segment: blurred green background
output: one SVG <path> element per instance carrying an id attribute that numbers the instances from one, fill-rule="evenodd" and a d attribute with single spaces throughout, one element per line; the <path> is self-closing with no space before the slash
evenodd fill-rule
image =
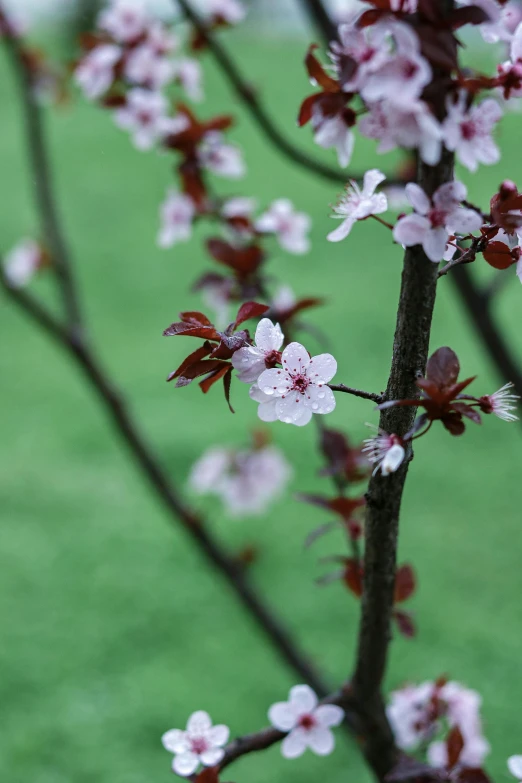
<path id="1" fill-rule="evenodd" d="M 0 735 L 0 779 L 14 783 L 139 783 L 171 779 L 170 756 L 161 748 L 160 735 L 170 727 L 182 727 L 191 711 L 204 708 L 238 735 L 264 726 L 268 705 L 283 698 L 296 681 L 231 594 L 153 497 L 75 366 L 4 298 L 0 304 L 1 347 L 0 462 L 0 600 L 2 624 L 0 695 L 3 717 Z M 235 383 L 231 392 L 237 415 L 231 416 L 217 388 L 205 399 L 197 387 L 175 390 L 163 380 L 193 345 L 190 340 L 163 340 L 161 331 L 181 310 L 202 305 L 188 290 L 194 278 L 211 266 L 202 248 L 205 227 L 188 243 L 163 253 L 155 248 L 159 204 L 171 179 L 171 158 L 137 152 L 104 112 L 76 97 L 71 104 L 49 113 L 48 122 L 60 207 L 74 256 L 92 338 L 104 362 L 129 399 L 132 411 L 178 486 L 183 486 L 191 464 L 210 444 L 243 444 L 258 420 L 245 388 Z M 520 428 L 492 417 L 457 440 L 437 426 L 418 446 L 404 499 L 400 556 L 416 566 L 420 587 L 412 602 L 420 631 L 415 641 L 393 640 L 387 687 L 447 675 L 483 693 L 485 732 L 494 747 L 487 766 L 498 780 L 507 779 L 505 757 L 522 751 L 520 727 L 522 627 Z M 293 258 L 274 247 L 269 271 L 303 295 L 327 295 L 329 304 L 310 318 L 328 334 L 339 363 L 338 381 L 377 391 L 386 386 L 400 276 L 400 252 L 376 223 L 359 224 L 347 242 L 328 245 L 329 209 L 339 190 L 289 163 L 267 145 L 206 57 L 206 100 L 200 113 L 233 112 L 239 121 L 231 136 L 245 147 L 249 176 L 239 183 L 215 180 L 221 193 L 255 194 L 263 205 L 282 195 L 313 216 L 312 253 Z M 313 582 L 325 569 L 318 557 L 344 551 L 342 536 L 333 533 L 307 552 L 302 548 L 306 535 L 327 517 L 291 499 L 296 490 L 330 490 L 319 478 L 313 427 L 298 429 L 276 423 L 270 431 L 297 471 L 289 494 L 264 517 L 233 522 L 206 500 L 193 499 L 198 509 L 211 511 L 208 523 L 232 549 L 254 543 L 261 550 L 251 578 L 334 685 L 351 672 L 359 608 L 338 583 L 320 589 Z M 225 35 L 254 85 L 261 87 L 276 121 L 300 145 L 314 151 L 308 130 L 295 129 L 296 108 L 309 89 L 302 65 L 305 41 L 263 38 L 237 31 Z M 0 60 L 2 206 L 0 233 L 2 251 L 37 229 L 17 98 L 5 59 Z M 370 780 L 355 746 L 339 732 L 337 751 L 326 760 L 310 755 L 289 763 L 277 749 L 243 759 L 229 773 L 237 782 Z M 464 375 L 477 374 L 476 392 L 490 393 L 509 379 L 497 378 L 447 278 L 441 281 L 431 348 L 449 343 L 460 355 Z M 485 204 L 502 177 L 520 178 L 520 116 L 511 113 L 501 128 L 502 163 L 473 177 L 462 171 L 473 201 Z M 355 440 L 367 436 L 366 421 L 377 422 L 371 403 L 342 396 L 328 423 L 345 428 Z M 520 285 L 510 269 L 512 279 L 497 301 L 498 314 L 521 361 Z M 371 144 L 358 143 L 352 164 L 358 170 L 388 162 L 374 157 Z M 42 278 L 31 285 L 35 293 L 50 299 L 49 282 Z"/>

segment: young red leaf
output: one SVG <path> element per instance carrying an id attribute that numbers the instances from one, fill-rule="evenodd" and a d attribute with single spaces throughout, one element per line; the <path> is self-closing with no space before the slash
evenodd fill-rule
<path id="1" fill-rule="evenodd" d="M 236 328 L 242 323 L 252 318 L 256 318 L 262 315 L 268 311 L 269 307 L 265 305 L 250 301 L 241 305 L 237 314 L 235 325 Z"/>
<path id="2" fill-rule="evenodd" d="M 340 522 L 336 520 L 329 522 L 324 524 L 318 527 L 309 533 L 305 540 L 304 547 L 309 548 L 317 540 L 321 537 L 327 533 L 340 526 Z"/>
<path id="3" fill-rule="evenodd" d="M 451 407 L 459 413 L 472 421 L 477 424 L 481 424 L 482 422 L 480 414 L 476 409 L 464 403 L 454 402 Z"/>
<path id="4" fill-rule="evenodd" d="M 446 744 L 448 761 L 447 767 L 451 769 L 457 765 L 464 746 L 464 740 L 461 732 L 458 726 L 456 724 L 451 730 L 446 740 Z"/>
<path id="5" fill-rule="evenodd" d="M 203 392 L 207 393 L 212 386 L 213 385 L 222 378 L 223 378 L 226 373 L 230 371 L 231 364 L 219 361 L 220 366 L 207 378 L 200 382 L 199 385 Z"/>
<path id="6" fill-rule="evenodd" d="M 396 623 L 400 633 L 407 638 L 413 638 L 416 634 L 416 627 L 412 617 L 408 612 L 401 610 L 393 609 L 392 616 Z"/>
<path id="7" fill-rule="evenodd" d="M 212 767 L 207 767 L 202 770 L 197 776 L 194 783 L 219 783 L 218 766 Z"/>
<path id="8" fill-rule="evenodd" d="M 230 392 L 232 376 L 232 371 L 233 369 L 231 365 L 227 372 L 223 376 L 224 392 L 227 403 L 231 413 L 235 413 L 235 412 L 231 405 L 230 400 Z"/>
<path id="9" fill-rule="evenodd" d="M 441 347 L 430 356 L 427 364 L 426 377 L 430 380 L 435 382 L 439 388 L 443 388 L 456 382 L 460 371 L 460 366 L 458 358 L 452 349 L 448 347 Z"/>
<path id="10" fill-rule="evenodd" d="M 317 59 L 313 53 L 318 48 L 317 44 L 312 44 L 308 50 L 305 59 L 305 64 L 310 78 L 318 84 L 324 90 L 328 92 L 337 92 L 341 90 L 337 82 L 333 78 L 328 75 L 321 64 Z"/>
<path id="11" fill-rule="evenodd" d="M 193 323 L 197 326 L 213 326 L 210 320 L 202 313 L 198 311 L 187 311 L 179 314 L 180 319 L 184 322 Z"/>
<path id="12" fill-rule="evenodd" d="M 484 258 L 488 264 L 496 269 L 501 270 L 506 269 L 516 262 L 512 255 L 510 250 L 507 245 L 502 242 L 496 241 L 491 241 L 484 250 L 483 253 Z"/>
<path id="13" fill-rule="evenodd" d="M 213 347 L 211 344 L 206 342 L 206 343 L 188 356 L 179 366 L 175 371 L 168 376 L 167 381 L 171 381 L 181 375 L 186 368 L 202 359 L 212 351 Z"/>
<path id="14" fill-rule="evenodd" d="M 346 562 L 343 580 L 346 585 L 349 589 L 356 597 L 360 597 L 363 592 L 363 571 L 361 563 L 353 558 L 348 558 Z"/>
<path id="15" fill-rule="evenodd" d="M 395 579 L 394 603 L 401 603 L 407 600 L 415 592 L 416 586 L 416 580 L 414 571 L 411 565 L 407 564 L 404 564 L 397 569 Z"/>
<path id="16" fill-rule="evenodd" d="M 222 360 L 211 359 L 198 361 L 185 368 L 177 380 L 176 387 L 180 387 L 188 385 L 193 380 L 206 374 L 217 372 L 223 367 L 227 370 L 231 365 L 227 362 L 223 362 Z"/>
<path id="17" fill-rule="evenodd" d="M 314 106 L 317 101 L 322 96 L 319 94 L 313 94 L 304 99 L 301 104 L 298 116 L 298 126 L 301 127 L 308 123 L 312 116 Z"/>

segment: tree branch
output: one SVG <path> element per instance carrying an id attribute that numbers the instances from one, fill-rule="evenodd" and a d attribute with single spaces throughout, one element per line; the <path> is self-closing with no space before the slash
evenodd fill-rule
<path id="1" fill-rule="evenodd" d="M 327 12 L 321 0 L 300 0 L 300 4 L 308 15 L 310 19 L 322 37 L 325 44 L 326 45 L 337 38 L 337 28 Z"/>
<path id="2" fill-rule="evenodd" d="M 341 392 L 349 394 L 364 399 L 371 400 L 379 404 L 379 403 L 383 402 L 384 398 L 382 394 L 373 393 L 360 390 L 347 386 L 344 384 L 328 384 L 329 388 L 333 391 Z"/>

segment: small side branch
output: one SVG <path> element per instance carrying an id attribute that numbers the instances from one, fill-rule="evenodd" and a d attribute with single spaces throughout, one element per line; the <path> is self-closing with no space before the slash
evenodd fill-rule
<path id="1" fill-rule="evenodd" d="M 364 399 L 373 401 L 379 404 L 384 400 L 383 394 L 372 393 L 350 387 L 343 384 L 327 384 L 332 391 L 345 393 Z"/>

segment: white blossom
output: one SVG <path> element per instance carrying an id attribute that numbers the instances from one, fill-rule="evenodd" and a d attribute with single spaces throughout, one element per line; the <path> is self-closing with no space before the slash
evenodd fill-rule
<path id="1" fill-rule="evenodd" d="M 194 464 L 189 479 L 189 484 L 193 490 L 199 494 L 214 494 L 220 498 L 229 514 L 236 516 L 254 515 L 263 513 L 274 500 L 281 495 L 292 476 L 292 469 L 281 451 L 274 446 L 268 445 L 264 447 L 240 450 L 224 447 L 212 447 Z"/>
<path id="2" fill-rule="evenodd" d="M 249 218 L 256 207 L 256 202 L 255 198 L 238 196 L 230 198 L 222 205 L 221 214 L 226 218 L 236 218 L 238 217 Z"/>
<path id="3" fill-rule="evenodd" d="M 435 192 L 431 200 L 419 185 L 410 182 L 406 187 L 406 194 L 416 213 L 400 218 L 394 228 L 393 235 L 396 241 L 406 247 L 421 245 L 429 259 L 436 263 L 440 262 L 445 253 L 449 237 L 456 232 L 466 235 L 479 230 L 483 222 L 482 216 L 475 210 L 461 207 L 461 202 L 466 199 L 467 191 L 462 182 L 454 181 L 442 185 Z"/>
<path id="4" fill-rule="evenodd" d="M 337 361 L 329 354 L 322 354 L 311 358 L 305 348 L 297 342 L 291 342 L 282 353 L 282 369 L 268 369 L 261 373 L 257 385 L 262 392 L 275 400 L 275 413 L 280 421 L 302 426 L 310 421 L 313 413 L 326 414 L 334 410 L 336 404 L 334 394 L 327 385 L 337 371 Z"/>
<path id="5" fill-rule="evenodd" d="M 162 737 L 163 746 L 174 755 L 172 766 L 174 772 L 179 775 L 185 777 L 192 775 L 197 769 L 200 763 L 206 766 L 214 766 L 222 760 L 225 752 L 223 746 L 227 743 L 229 736 L 229 728 L 225 725 L 213 725 L 210 716 L 204 711 L 195 711 L 188 720 L 186 730 L 173 729 L 165 733 Z"/>
<path id="6" fill-rule="evenodd" d="M 284 336 L 278 323 L 274 325 L 270 319 L 264 318 L 259 321 L 255 335 L 255 345 L 246 346 L 234 352 L 231 360 L 234 367 L 238 372 L 238 379 L 249 384 L 257 381 L 262 372 L 269 367 L 273 367 L 276 362 L 280 360 L 279 352 L 284 340 Z"/>
<path id="7" fill-rule="evenodd" d="M 507 43 L 511 42 L 517 27 L 522 20 L 522 7 L 517 0 L 509 0 L 500 9 L 496 0 L 467 0 L 465 4 L 479 4 L 486 12 L 490 18 L 488 22 L 485 22 L 480 25 L 480 31 L 484 40 L 488 43 L 496 43 L 500 41 Z"/>
<path id="8" fill-rule="evenodd" d="M 443 134 L 446 147 L 450 150 L 455 152 L 459 162 L 473 172 L 477 170 L 479 163 L 490 165 L 497 163 L 500 158 L 500 152 L 491 135 L 494 127 L 502 116 L 502 110 L 497 102 L 492 99 L 487 99 L 468 109 L 466 105 L 467 94 L 462 90 L 456 102 L 448 101 L 447 108 L 447 116 L 443 123 Z"/>
<path id="9" fill-rule="evenodd" d="M 144 4 L 139 0 L 112 0 L 108 8 L 101 11 L 98 17 L 98 28 L 107 31 L 118 43 L 131 43 L 145 33 L 149 20 Z"/>
<path id="10" fill-rule="evenodd" d="M 4 260 L 3 271 L 6 280 L 9 286 L 13 288 L 20 288 L 25 286 L 29 283 L 40 266 L 42 262 L 42 249 L 33 239 L 24 239 L 7 253 Z"/>
<path id="11" fill-rule="evenodd" d="M 278 199 L 273 201 L 268 210 L 256 220 L 255 226 L 258 231 L 265 233 L 275 233 L 281 246 L 290 253 L 301 254 L 308 252 L 311 245 L 306 233 L 310 230 L 311 220 L 307 214 L 295 211 L 294 207 L 291 201 L 287 199 Z"/>
<path id="12" fill-rule="evenodd" d="M 365 445 L 362 450 L 366 455 L 369 461 L 375 465 L 374 475 L 380 468 L 382 475 L 388 475 L 397 470 L 404 460 L 405 454 L 405 450 L 401 438 L 394 434 L 389 434 L 378 428 L 378 435 L 364 441 Z"/>
<path id="13" fill-rule="evenodd" d="M 132 50 L 129 54 L 124 67 L 124 74 L 126 79 L 132 84 L 146 86 L 152 90 L 157 90 L 165 85 L 172 79 L 174 71 L 172 62 L 165 57 L 158 55 L 155 49 L 147 43 L 143 43 Z"/>
<path id="14" fill-rule="evenodd" d="M 308 748 L 318 755 L 324 756 L 329 754 L 334 750 L 335 742 L 332 727 L 339 726 L 344 717 L 344 712 L 339 706 L 331 704 L 319 704 L 315 693 L 308 685 L 297 685 L 290 690 L 288 701 L 273 704 L 269 709 L 268 716 L 271 723 L 278 730 L 288 732 L 281 745 L 281 751 L 284 758 L 292 759 L 301 756 Z"/>
<path id="15" fill-rule="evenodd" d="M 334 213 L 332 217 L 343 221 L 339 227 L 328 234 L 327 239 L 333 242 L 340 241 L 348 236 L 355 222 L 366 218 L 373 214 L 379 214 L 387 210 L 387 199 L 384 193 L 375 193 L 376 187 L 385 179 L 385 175 L 376 168 L 365 172 L 362 191 L 353 179 L 347 186 L 346 190 L 338 204 L 334 208 Z"/>
<path id="16" fill-rule="evenodd" d="M 514 755 L 509 757 L 507 762 L 508 768 L 510 773 L 520 781 L 522 781 L 522 755 Z"/>
<path id="17" fill-rule="evenodd" d="M 202 78 L 203 76 L 201 66 L 197 59 L 185 57 L 187 58 L 179 58 L 171 62 L 172 72 L 172 78 L 179 83 L 190 99 L 195 102 L 201 101 L 204 96 L 202 85 Z"/>
<path id="18" fill-rule="evenodd" d="M 498 417 L 508 422 L 516 421 L 518 418 L 512 411 L 517 409 L 517 403 L 520 399 L 518 395 L 512 393 L 511 391 L 515 385 L 510 382 L 507 383 L 493 394 L 484 396 L 480 398 L 482 409 L 488 413 L 492 413 Z"/>
<path id="19" fill-rule="evenodd" d="M 220 19 L 232 25 L 240 22 L 244 19 L 246 12 L 245 8 L 239 0 L 204 0 L 202 7 L 202 11 L 206 19 Z"/>
<path id="20" fill-rule="evenodd" d="M 117 125 L 131 133 L 134 144 L 139 150 L 147 150 L 169 133 L 178 132 L 186 128 L 187 120 L 183 115 L 171 118 L 167 116 L 168 103 L 166 98 L 162 94 L 137 87 L 128 92 L 126 105 L 114 112 L 114 118 Z"/>
<path id="21" fill-rule="evenodd" d="M 88 99 L 93 100 L 98 98 L 106 93 L 113 83 L 115 74 L 115 66 L 121 57 L 122 52 L 119 46 L 112 44 L 104 44 L 97 46 L 85 55 L 78 65 L 74 73 L 75 79 Z"/>
<path id="22" fill-rule="evenodd" d="M 235 179 L 243 177 L 246 170 L 241 151 L 238 147 L 225 142 L 222 134 L 217 131 L 209 131 L 205 136 L 199 150 L 199 156 L 201 164 L 214 173 L 224 177 Z"/>
<path id="23" fill-rule="evenodd" d="M 170 189 L 165 200 L 160 208 L 161 224 L 161 228 L 157 240 L 158 245 L 163 248 L 168 248 L 180 241 L 185 241 L 191 238 L 193 221 L 196 211 L 195 206 L 191 198 L 185 194 Z"/>
<path id="24" fill-rule="evenodd" d="M 311 124 L 314 134 L 314 142 L 325 149 L 335 148 L 337 153 L 339 165 L 344 168 L 349 164 L 353 152 L 354 142 L 354 135 L 351 129 L 347 125 L 342 115 L 338 114 L 331 116 L 325 116 L 322 111 L 318 103 L 312 108 Z"/>
<path id="25" fill-rule="evenodd" d="M 370 105 L 369 112 L 361 117 L 358 126 L 362 135 L 379 141 L 378 153 L 388 152 L 398 147 L 409 149 L 419 149 L 419 153 L 422 160 L 429 165 L 435 165 L 440 161 L 441 149 L 442 129 L 440 124 L 431 112 L 428 105 L 420 100 L 414 101 L 407 106 L 402 106 L 387 99 Z"/>

